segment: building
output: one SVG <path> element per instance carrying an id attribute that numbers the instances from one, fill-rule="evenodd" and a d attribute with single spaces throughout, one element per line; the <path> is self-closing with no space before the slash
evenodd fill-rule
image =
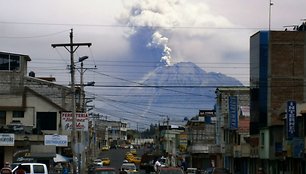
<path id="1" fill-rule="evenodd" d="M 222 167 L 223 163 L 221 157 L 221 146 L 216 143 L 216 124 L 217 120 L 216 119 L 215 110 L 200 110 L 198 116 L 192 118 L 187 122 L 186 129 L 187 134 L 188 138 L 187 145 L 187 150 L 189 153 L 189 158 L 187 158 L 187 162 L 188 162 L 190 167 L 192 167 L 204 170 L 209 167 Z"/>
<path id="2" fill-rule="evenodd" d="M 251 36 L 250 41 L 250 95 L 251 99 L 250 108 L 250 131 L 251 157 L 253 157 L 251 164 L 251 173 L 255 173 L 256 169 L 260 167 L 264 168 L 267 173 L 305 173 L 304 154 L 304 137 L 299 142 L 303 148 L 301 148 L 303 156 L 293 156 L 291 152 L 295 150 L 294 145 L 296 140 L 301 137 L 297 134 L 288 136 L 288 130 L 285 123 L 288 121 L 288 109 L 289 103 L 293 103 L 293 106 L 304 103 L 306 98 L 306 90 L 305 86 L 306 72 L 306 31 L 300 29 L 297 31 L 260 31 Z M 293 123 L 290 123 L 291 132 L 295 133 L 295 122 L 296 117 L 293 114 Z M 297 110 L 293 111 L 298 115 Z"/>
<path id="3" fill-rule="evenodd" d="M 0 122 L 1 130 L 0 134 L 1 138 L 0 145 L 0 167 L 5 161 L 14 162 L 19 159 L 33 159 L 42 162 L 47 162 L 54 157 L 57 152 L 63 151 L 72 152 L 68 147 L 44 146 L 45 135 L 52 135 L 56 134 L 65 136 L 67 138 L 70 131 L 66 131 L 61 128 L 61 112 L 70 111 L 71 109 L 71 89 L 67 87 L 53 83 L 54 78 L 41 79 L 36 77 L 34 72 L 27 73 L 27 63 L 32 59 L 27 55 L 17 54 L 4 52 L 0 52 Z"/>
<path id="4" fill-rule="evenodd" d="M 118 147 L 123 147 L 127 145 L 128 144 L 127 139 L 127 123 L 122 121 L 115 121 L 104 119 L 94 119 L 96 140 L 96 144 L 98 145 L 98 149 L 99 149 L 103 146 Z"/>
<path id="5" fill-rule="evenodd" d="M 222 166 L 228 169 L 233 173 L 239 172 L 242 173 L 248 173 L 249 164 L 250 146 L 246 141 L 249 137 L 249 128 L 250 114 L 249 109 L 250 95 L 249 93 L 250 91 L 248 87 L 240 86 L 236 87 L 220 87 L 216 89 L 216 116 L 217 120 L 216 133 L 216 144 L 220 146 L 222 151 L 222 157 L 223 161 Z"/>

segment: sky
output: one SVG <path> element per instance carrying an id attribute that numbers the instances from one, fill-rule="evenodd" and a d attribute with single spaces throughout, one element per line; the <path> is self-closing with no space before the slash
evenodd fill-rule
<path id="1" fill-rule="evenodd" d="M 245 85 L 249 85 L 249 37 L 260 30 L 267 30 L 270 25 L 271 30 L 284 30 L 285 26 L 300 25 L 306 17 L 306 0 L 275 0 L 271 6 L 269 0 L 246 1 L 242 0 L 221 1 L 211 0 L 87 0 L 29 0 L 25 1 L 15 0 L 6 1 L 0 0 L 0 51 L 30 55 L 31 61 L 28 65 L 28 71 L 34 71 L 37 76 L 51 76 L 56 78 L 58 83 L 66 85 L 70 82 L 70 75 L 67 67 L 70 63 L 69 52 L 63 47 L 52 48 L 51 44 L 69 43 L 69 34 L 73 28 L 74 43 L 92 43 L 91 47 L 82 46 L 76 49 L 74 56 L 77 68 L 79 66 L 78 57 L 89 56 L 84 62 L 84 68 L 88 68 L 84 74 L 84 81 L 95 81 L 97 86 L 110 85 L 131 85 L 126 83 L 140 80 L 149 72 L 160 66 L 170 66 L 179 62 L 192 62 L 208 72 L 219 72 L 238 79 Z M 105 89 L 86 87 L 94 95 Z M 79 79 L 79 73 L 76 73 L 76 79 Z"/>

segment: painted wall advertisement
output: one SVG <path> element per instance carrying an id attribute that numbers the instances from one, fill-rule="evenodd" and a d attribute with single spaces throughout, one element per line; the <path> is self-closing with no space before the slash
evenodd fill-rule
<path id="1" fill-rule="evenodd" d="M 238 129 L 238 100 L 237 96 L 229 96 L 228 100 L 229 106 L 229 118 L 228 116 L 229 120 L 229 129 Z"/>
<path id="2" fill-rule="evenodd" d="M 79 131 L 88 131 L 88 114 L 86 113 L 77 113 L 75 114 L 76 126 L 76 130 Z M 62 129 L 65 130 L 69 130 L 71 131 L 73 127 L 72 123 L 73 121 L 72 113 L 70 112 L 62 112 L 61 115 Z"/>
<path id="3" fill-rule="evenodd" d="M 44 138 L 44 145 L 51 145 L 63 147 L 67 147 L 68 145 L 68 136 L 66 135 L 45 135 Z"/>

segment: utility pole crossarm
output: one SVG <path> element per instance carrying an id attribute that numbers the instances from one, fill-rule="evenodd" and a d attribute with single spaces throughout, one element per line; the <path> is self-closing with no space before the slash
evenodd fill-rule
<path id="1" fill-rule="evenodd" d="M 57 47 L 61 47 L 72 46 L 70 45 L 75 46 L 88 46 L 89 47 L 93 44 L 91 43 L 75 43 L 69 44 L 71 43 L 67 43 L 63 44 L 52 44 L 50 45 L 54 48 Z"/>
<path id="2" fill-rule="evenodd" d="M 64 47 L 69 53 L 73 53 L 77 50 L 79 46 L 87 46 L 89 47 L 93 44 L 89 43 L 67 43 L 63 44 L 52 44 L 50 45 L 54 48 L 59 47 Z M 76 48 L 72 50 L 71 47 L 72 49 L 75 45 L 76 47 Z M 68 48 L 66 47 L 70 47 L 70 51 Z"/>

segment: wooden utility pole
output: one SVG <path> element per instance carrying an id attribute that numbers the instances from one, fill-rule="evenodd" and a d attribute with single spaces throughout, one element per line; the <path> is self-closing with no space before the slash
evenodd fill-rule
<path id="1" fill-rule="evenodd" d="M 77 168 L 76 160 L 77 158 L 79 168 L 78 169 L 79 174 L 81 170 L 80 167 L 80 159 L 78 159 L 79 157 L 76 152 L 76 151 L 73 146 L 78 142 L 78 138 L 76 128 L 76 113 L 75 94 L 75 72 L 74 57 L 74 53 L 79 47 L 80 46 L 86 46 L 90 47 L 91 45 L 91 43 L 73 43 L 73 29 L 71 29 L 70 36 L 70 43 L 58 44 L 51 44 L 51 45 L 53 48 L 58 47 L 64 47 L 70 54 L 70 59 L 71 63 L 70 67 L 71 79 L 71 85 L 72 105 L 72 125 L 71 140 L 70 145 L 71 143 L 71 148 L 73 151 L 73 173 L 76 174 L 77 172 L 76 168 Z"/>

